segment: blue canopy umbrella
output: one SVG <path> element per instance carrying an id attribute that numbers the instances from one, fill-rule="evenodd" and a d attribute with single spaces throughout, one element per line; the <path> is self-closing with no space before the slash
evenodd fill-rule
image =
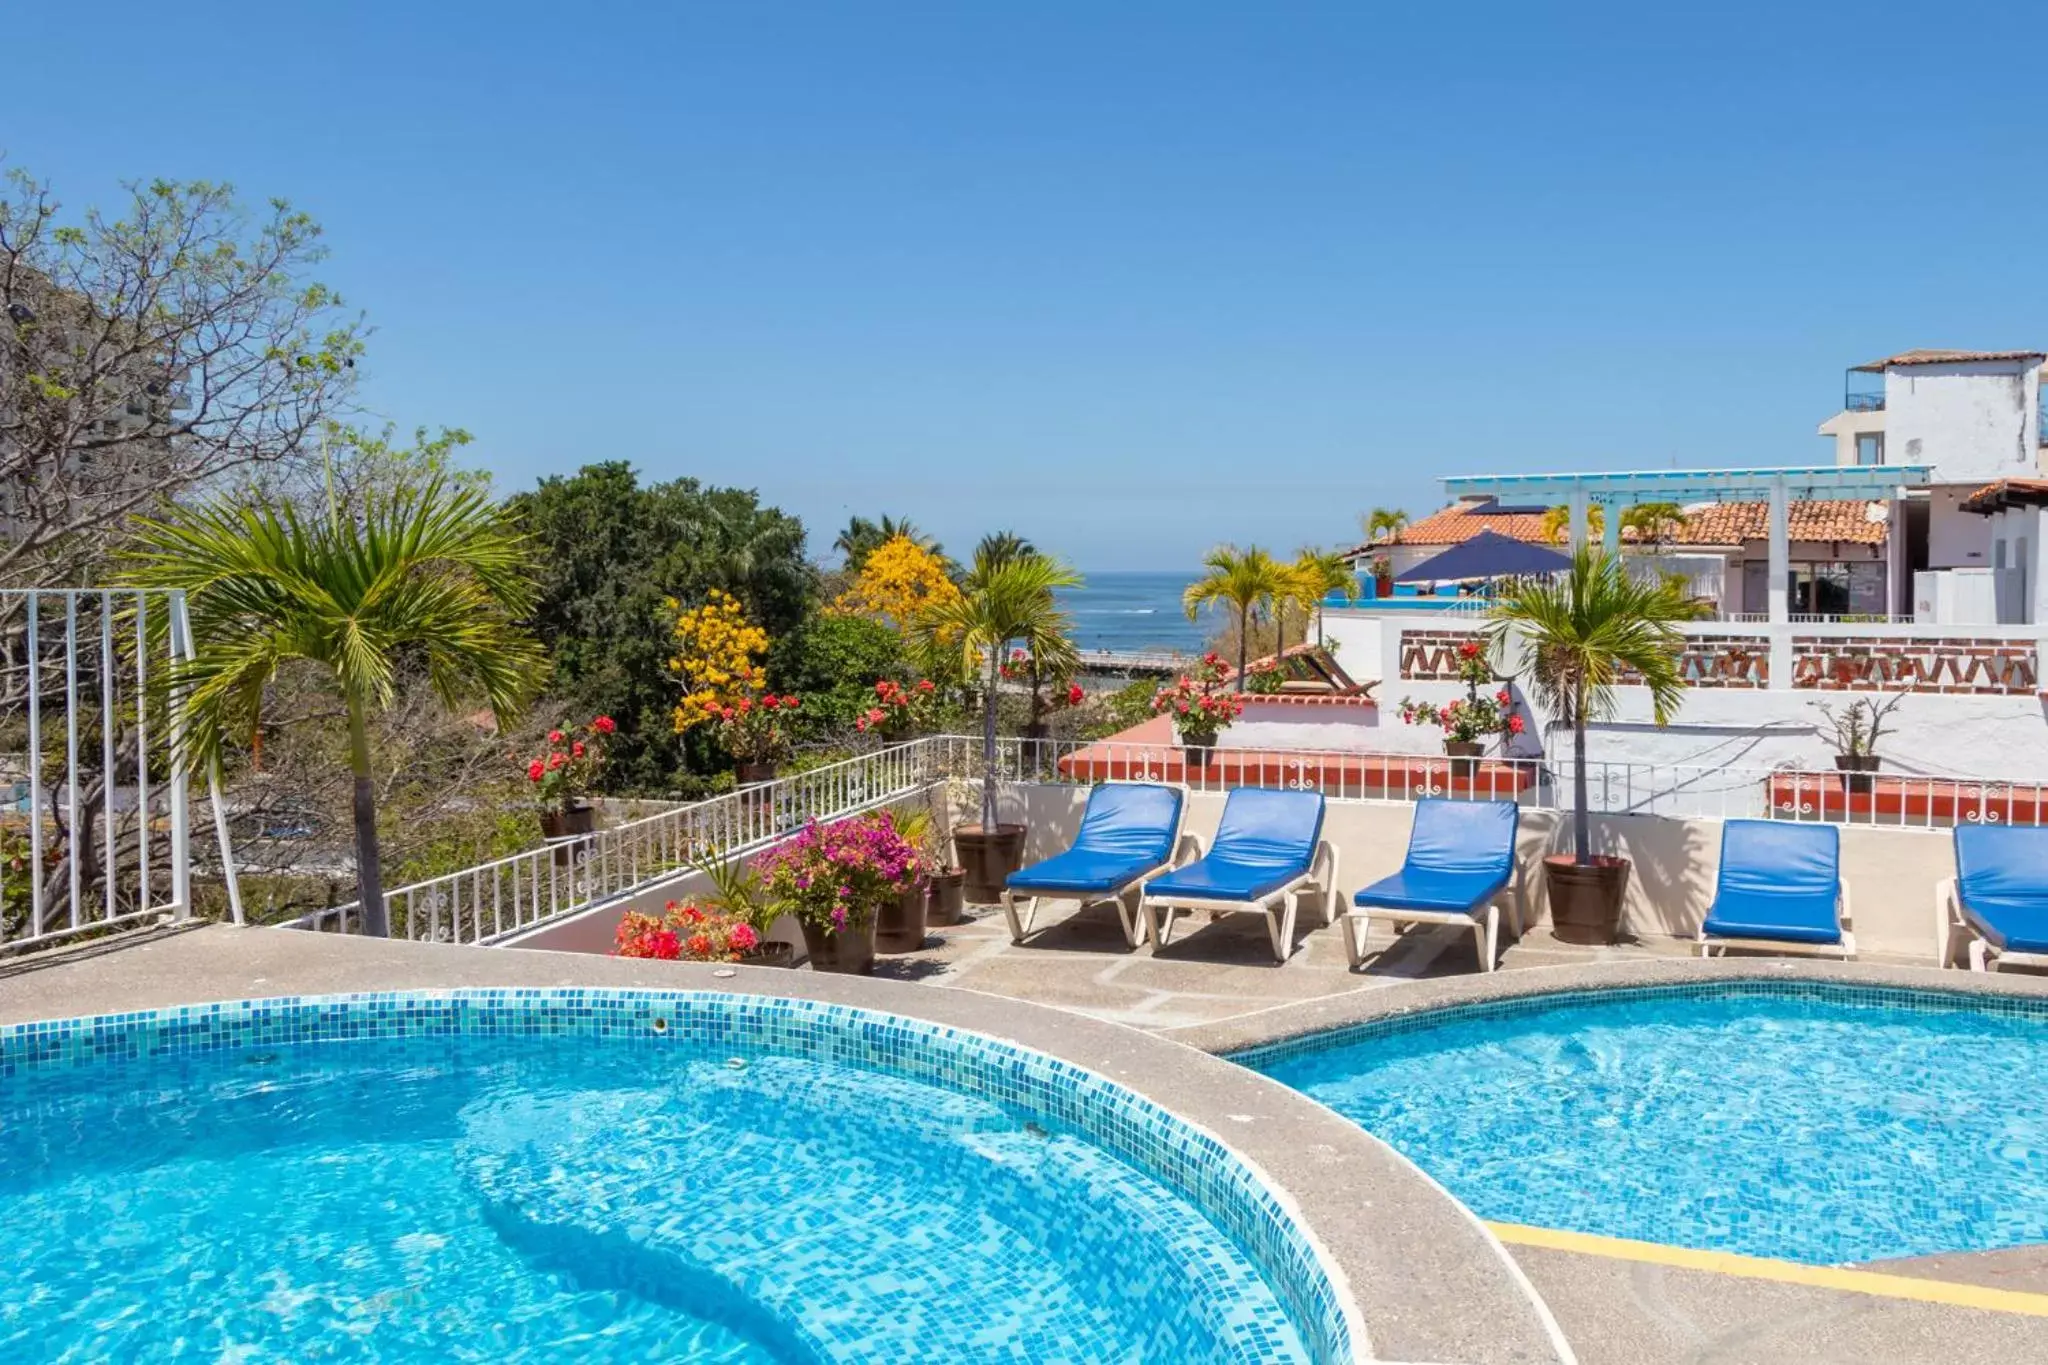
<path id="1" fill-rule="evenodd" d="M 1545 575 L 1568 569 L 1571 561 L 1567 555 L 1543 546 L 1521 541 L 1487 530 L 1398 575 L 1397 583 L 1436 582 Z"/>

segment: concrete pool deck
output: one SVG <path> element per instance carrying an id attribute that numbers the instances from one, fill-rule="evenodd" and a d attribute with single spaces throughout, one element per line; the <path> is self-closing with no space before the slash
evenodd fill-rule
<path id="1" fill-rule="evenodd" d="M 1359 1184 L 1335 1173 L 1362 1162 L 1376 1195 L 1387 1153 L 1342 1119 L 1270 1121 L 1280 1101 L 1268 1095 L 1216 1118 L 1220 1062 L 1177 1047 L 1155 1053 L 1129 1025 L 1199 1051 L 1222 1051 L 1376 1017 L 1499 995 L 1731 976 L 1844 981 L 2048 996 L 2048 976 L 1942 973 L 1906 962 L 1841 964 L 1808 959 L 1738 958 L 1701 962 L 1671 940 L 1600 950 L 1559 944 L 1539 932 L 1509 949 L 1501 972 L 1478 974 L 1468 933 L 1426 930 L 1405 938 L 1363 974 L 1348 973 L 1334 930 L 1316 929 L 1284 968 L 1271 964 L 1262 924 L 1248 916 L 1202 925 L 1157 959 L 1125 949 L 1109 909 L 1054 920 L 1027 945 L 1011 945 L 998 912 L 982 909 L 970 923 L 933 931 L 921 952 L 878 961 L 881 977 L 964 989 L 905 993 L 902 984 L 751 970 L 721 981 L 702 968 L 562 954 L 319 938 L 313 953 L 297 933 L 209 928 L 0 966 L 0 1022 L 250 995 L 487 984 L 695 985 L 844 1000 L 1001 1034 L 1059 1053 L 1070 1044 L 1104 1050 L 1092 1067 L 1213 1128 L 1291 1190 L 1297 1178 L 1330 1195 L 1332 1206 L 1310 1222 L 1351 1278 L 1375 1348 L 1383 1358 L 1446 1362 L 1558 1358 L 1509 1278 L 1489 1268 L 1471 1229 L 1410 1189 L 1408 1204 L 1372 1198 L 1372 1219 L 1360 1219 Z M 1659 1361 L 1839 1361 L 1865 1365 L 2048 1359 L 2048 1246 L 1887 1262 L 1816 1276 L 1813 1268 L 1523 1229 L 1494 1228 L 1583 1363 L 1598 1365 Z M 1481 1305 L 1506 1303 L 1507 1316 L 1490 1321 Z"/>

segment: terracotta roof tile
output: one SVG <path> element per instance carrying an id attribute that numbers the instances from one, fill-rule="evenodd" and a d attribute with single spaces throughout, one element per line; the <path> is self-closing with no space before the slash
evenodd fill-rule
<path id="1" fill-rule="evenodd" d="M 1553 543 L 1543 533 L 1543 511 L 1510 510 L 1491 505 L 1454 504 L 1404 528 L 1395 539 L 1368 543 L 1351 551 L 1355 557 L 1392 544 L 1433 548 L 1457 545 L 1486 531 L 1533 544 Z M 1884 543 L 1887 523 L 1871 519 L 1871 504 L 1860 500 L 1792 501 L 1787 525 L 1793 541 L 1838 541 L 1871 544 Z M 1712 503 L 1689 515 L 1685 526 L 1674 535 L 1671 543 L 1687 545 L 1730 545 L 1768 538 L 1768 505 L 1763 502 Z M 1638 537 L 1626 530 L 1623 537 L 1632 544 Z"/>
<path id="2" fill-rule="evenodd" d="M 1980 513 L 1988 515 L 2008 506 L 2048 504 L 2048 480 L 2015 478 L 1996 481 L 1976 490 L 1959 504 L 1961 510 Z"/>
<path id="3" fill-rule="evenodd" d="M 1940 348 L 1923 348 L 1906 351 L 1853 368 L 1860 372 L 1881 372 L 1887 368 L 1930 364 L 2013 361 L 2045 358 L 2041 351 L 1971 351 Z"/>

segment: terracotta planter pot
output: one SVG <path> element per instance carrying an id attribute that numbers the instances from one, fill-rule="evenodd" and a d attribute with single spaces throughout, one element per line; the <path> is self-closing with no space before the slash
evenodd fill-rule
<path id="1" fill-rule="evenodd" d="M 883 908 L 876 917 L 875 932 L 875 950 L 884 953 L 903 953 L 916 951 L 923 946 L 927 924 L 927 886 L 920 882 Z"/>
<path id="2" fill-rule="evenodd" d="M 1846 789 L 1852 793 L 1870 793 L 1874 788 L 1875 775 L 1880 769 L 1882 756 L 1873 753 L 1857 755 L 1837 754 L 1834 759 L 1835 767 L 1843 773 Z"/>
<path id="3" fill-rule="evenodd" d="M 999 900 L 1008 876 L 1021 867 L 1026 827 L 1020 824 L 1000 824 L 991 832 L 977 824 L 959 826 L 954 832 L 955 854 L 965 873 L 964 898 L 975 904 L 993 904 Z"/>
<path id="4" fill-rule="evenodd" d="M 539 812 L 540 824 L 545 838 L 554 843 L 553 860 L 557 866 L 569 866 L 584 846 L 580 844 L 566 841 L 593 833 L 595 828 L 595 809 L 586 803 L 564 810 L 551 808 Z"/>
<path id="5" fill-rule="evenodd" d="M 875 948 L 875 920 L 871 917 L 865 924 L 843 933 L 836 933 L 827 928 L 819 928 L 806 921 L 799 922 L 813 972 L 863 975 L 872 973 Z"/>
<path id="6" fill-rule="evenodd" d="M 964 887 L 966 875 L 965 869 L 956 867 L 943 870 L 931 876 L 928 888 L 927 927 L 946 927 L 958 924 L 964 919 Z"/>
<path id="7" fill-rule="evenodd" d="M 778 765 L 774 763 L 740 763 L 735 765 L 735 781 L 742 786 L 756 785 L 772 781 L 777 777 Z"/>
<path id="8" fill-rule="evenodd" d="M 1476 776 L 1480 759 L 1483 755 L 1485 746 L 1482 741 L 1466 741 L 1444 740 L 1445 755 L 1452 757 L 1451 767 L 1452 775 L 1470 780 Z"/>
<path id="9" fill-rule="evenodd" d="M 1576 944 L 1610 944 L 1617 941 L 1631 865 L 1627 859 L 1606 855 L 1595 855 L 1590 865 L 1579 866 L 1569 853 L 1544 858 L 1552 932 L 1559 941 Z"/>
<path id="10" fill-rule="evenodd" d="M 1181 737 L 1185 765 L 1189 768 L 1206 768 L 1213 756 L 1215 745 L 1215 738 Z"/>

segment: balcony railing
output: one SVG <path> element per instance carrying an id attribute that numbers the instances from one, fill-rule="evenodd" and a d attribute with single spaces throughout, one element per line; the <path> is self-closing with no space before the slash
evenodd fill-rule
<path id="1" fill-rule="evenodd" d="M 1844 407 L 1848 412 L 1877 412 L 1885 410 L 1885 396 L 1883 392 L 1848 392 L 1844 398 Z"/>

